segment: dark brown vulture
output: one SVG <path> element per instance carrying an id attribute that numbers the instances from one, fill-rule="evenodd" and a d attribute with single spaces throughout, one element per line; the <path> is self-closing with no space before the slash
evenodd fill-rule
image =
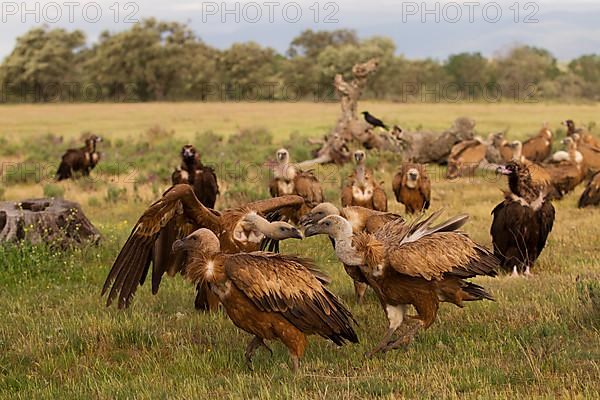
<path id="1" fill-rule="evenodd" d="M 312 171 L 304 171 L 300 170 L 290 162 L 289 152 L 285 149 L 279 149 L 276 154 L 277 160 L 277 164 L 273 169 L 274 176 L 269 185 L 270 193 L 272 197 L 277 197 L 287 195 L 298 195 L 304 199 L 304 205 L 293 215 L 288 216 L 292 221 L 297 222 L 300 218 L 314 207 L 324 201 L 323 191 L 319 181 Z"/>
<path id="2" fill-rule="evenodd" d="M 552 149 L 552 142 L 553 136 L 552 131 L 548 127 L 546 123 L 544 125 L 537 135 L 523 142 L 522 155 L 527 159 L 533 162 L 542 162 L 550 157 Z"/>
<path id="3" fill-rule="evenodd" d="M 429 208 L 431 199 L 431 184 L 426 170 L 426 166 L 422 164 L 404 163 L 400 171 L 395 176 L 392 183 L 392 187 L 397 201 L 405 205 L 405 211 L 409 214 L 413 214 Z"/>
<path id="4" fill-rule="evenodd" d="M 453 179 L 465 175 L 472 176 L 474 172 L 481 164 L 485 159 L 488 147 L 481 138 L 475 138 L 470 140 L 466 140 L 456 144 L 452 147 L 450 155 L 448 157 L 447 179 Z"/>
<path id="5" fill-rule="evenodd" d="M 577 133 L 580 137 L 579 142 L 585 144 L 589 145 L 593 147 L 600 148 L 600 141 L 588 132 L 581 128 L 577 128 L 573 120 L 566 120 L 561 123 L 567 127 L 567 136 L 572 136 Z"/>
<path id="6" fill-rule="evenodd" d="M 437 212 L 425 220 L 418 218 L 410 225 L 397 221 L 390 222 L 374 234 L 362 233 L 354 236 L 350 222 L 339 216 L 329 216 L 306 229 L 305 235 L 326 234 L 335 241 L 336 254 L 343 263 L 359 267 L 379 298 L 389 321 L 389 328 L 383 340 L 368 355 L 408 346 L 419 330 L 428 328 L 435 320 L 440 302 L 450 302 L 462 308 L 463 302 L 492 299 L 485 289 L 466 280 L 479 275 L 495 276 L 499 261 L 490 251 L 474 242 L 465 234 L 456 230 L 464 225 L 468 216 L 459 216 L 438 225 L 431 226 L 441 213 Z M 394 340 L 393 335 L 402 325 L 410 304 L 416 308 L 417 317 L 409 317 L 416 322 L 404 334 Z"/>
<path id="7" fill-rule="evenodd" d="M 264 340 L 279 340 L 288 348 L 294 372 L 298 370 L 300 360 L 303 356 L 308 343 L 306 335 L 317 334 L 341 346 L 346 342 L 359 343 L 353 327 L 355 322 L 350 312 L 340 300 L 324 286 L 329 279 L 316 270 L 312 262 L 301 258 L 270 253 L 228 254 L 221 250 L 220 241 L 213 232 L 207 229 L 201 229 L 174 244 L 174 250 L 185 249 L 192 255 L 192 260 L 187 267 L 187 278 L 196 284 L 206 284 L 211 292 L 218 296 L 232 322 L 239 328 L 254 336 L 246 348 L 245 356 L 247 364 L 251 368 L 252 357 L 256 349 L 262 346 L 269 350 Z"/>
<path id="8" fill-rule="evenodd" d="M 534 163 L 526 159 L 522 154 L 522 143 L 519 141 L 512 141 L 509 145 L 513 153 L 510 161 L 521 163 L 528 168 L 533 184 L 542 188 L 546 193 L 550 193 L 554 198 L 554 194 L 557 193 L 552 185 L 552 178 L 546 169 L 541 165 L 537 163 Z"/>
<path id="9" fill-rule="evenodd" d="M 388 212 L 381 212 L 357 206 L 345 207 L 340 210 L 331 203 L 322 203 L 317 206 L 309 213 L 304 216 L 300 221 L 301 225 L 307 227 L 317 223 L 322 219 L 331 215 L 337 215 L 341 216 L 351 223 L 354 235 L 363 232 L 374 233 L 387 223 L 396 220 L 404 220 L 401 216 Z M 367 287 L 367 281 L 360 269 L 356 266 L 344 265 L 345 272 L 353 279 L 355 291 L 356 300 L 359 304 L 362 303 Z"/>
<path id="10" fill-rule="evenodd" d="M 200 156 L 194 146 L 190 145 L 186 145 L 181 149 L 182 164 L 172 173 L 172 184 L 188 184 L 192 186 L 197 197 L 203 205 L 209 208 L 214 208 L 219 191 L 219 188 L 216 175 L 213 168 L 202 164 Z"/>
<path id="11" fill-rule="evenodd" d="M 343 207 L 358 206 L 384 212 L 386 212 L 388 207 L 387 200 L 387 196 L 384 189 L 375 181 L 373 171 L 366 168 L 365 163 L 366 155 L 364 151 L 360 150 L 354 153 L 354 158 L 356 163 L 356 167 L 354 173 L 349 178 L 346 184 L 342 189 L 342 193 L 341 202 Z"/>
<path id="12" fill-rule="evenodd" d="M 56 174 L 56 179 L 59 181 L 73 178 L 73 172 L 80 172 L 84 176 L 89 176 L 90 172 L 98 163 L 100 159 L 100 153 L 96 151 L 96 147 L 97 143 L 102 141 L 101 137 L 94 135 L 92 135 L 85 140 L 85 145 L 78 149 L 68 149 L 62 157 L 62 160 Z"/>
<path id="13" fill-rule="evenodd" d="M 143 284 L 152 263 L 152 291 L 154 295 L 158 292 L 162 277 L 166 273 L 170 276 L 180 273 L 185 273 L 185 258 L 180 255 L 174 256 L 171 250 L 174 242 L 201 228 L 207 228 L 214 232 L 220 240 L 222 251 L 226 253 L 250 252 L 259 250 L 263 239 L 282 240 L 289 238 L 302 238 L 301 234 L 295 227 L 283 222 L 270 223 L 260 216 L 291 208 L 297 210 L 303 203 L 303 199 L 297 196 L 287 196 L 250 203 L 244 206 L 219 212 L 207 208 L 200 203 L 189 185 L 183 184 L 171 188 L 140 217 L 116 259 L 107 277 L 102 290 L 102 295 L 108 291 L 107 307 L 117 298 L 119 308 L 128 307 L 139 285 Z M 205 290 L 199 286 L 196 301 L 196 309 L 212 309 L 215 304 L 207 295 Z"/>
<path id="14" fill-rule="evenodd" d="M 600 172 L 595 174 L 588 184 L 579 201 L 579 208 L 584 208 L 590 206 L 596 206 L 600 205 Z"/>
<path id="15" fill-rule="evenodd" d="M 508 176 L 509 191 L 505 193 L 505 199 L 492 210 L 493 219 L 491 231 L 494 253 L 499 259 L 503 268 L 515 276 L 522 272 L 526 275 L 530 275 L 530 270 L 544 248 L 554 223 L 555 211 L 551 202 L 544 194 L 543 188 L 533 182 L 530 172 L 526 165 L 518 162 L 512 162 L 503 167 L 498 168 L 500 172 Z"/>
<path id="16" fill-rule="evenodd" d="M 583 162 L 583 157 L 577 151 L 577 146 L 572 137 L 566 137 L 563 142 L 567 148 L 567 159 L 543 164 L 543 169 L 550 175 L 552 187 L 556 190 L 552 198 L 561 198 L 568 193 L 572 191 L 584 180 L 587 173 L 587 169 Z"/>

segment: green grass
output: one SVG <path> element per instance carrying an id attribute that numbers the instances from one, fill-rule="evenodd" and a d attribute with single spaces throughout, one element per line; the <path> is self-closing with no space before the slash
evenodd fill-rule
<path id="1" fill-rule="evenodd" d="M 107 271 L 140 213 L 166 188 L 170 171 L 176 164 L 180 144 L 192 139 L 210 162 L 224 164 L 219 173 L 224 194 L 218 199 L 219 208 L 267 195 L 267 175 L 240 180 L 235 165 L 260 165 L 281 145 L 289 146 L 295 159 L 309 155 L 310 148 L 301 137 L 322 135 L 334 121 L 336 107 L 325 105 L 323 111 L 313 105 L 227 104 L 144 105 L 32 106 L 0 107 L 0 131 L 6 140 L 2 160 L 20 161 L 33 160 L 54 166 L 66 145 L 49 145 L 47 132 L 65 136 L 67 142 L 89 129 L 107 136 L 102 163 L 89 179 L 58 184 L 67 199 L 77 201 L 103 234 L 102 245 L 62 251 L 36 246 L 0 246 L 0 398 L 122 399 L 137 398 L 361 398 L 600 398 L 600 302 L 599 209 L 580 210 L 575 207 L 583 187 L 556 204 L 558 220 L 531 279 L 496 278 L 476 280 L 490 290 L 498 301 L 468 304 L 463 310 L 444 303 L 434 325 L 418 337 L 408 352 L 398 351 L 368 360 L 362 355 L 374 346 L 386 328 L 386 320 L 372 291 L 363 306 L 354 304 L 352 284 L 323 237 L 283 244 L 283 252 L 308 256 L 334 278 L 332 289 L 349 305 L 358 322 L 359 344 L 339 348 L 313 336 L 298 375 L 289 373 L 287 352 L 281 344 L 273 345 L 273 357 L 259 350 L 254 362 L 255 372 L 246 370 L 242 354 L 249 336 L 236 328 L 223 314 L 206 315 L 193 311 L 194 288 L 180 278 L 165 279 L 157 296 L 152 296 L 147 284 L 140 288 L 130 310 L 106 309 L 99 293 Z M 574 119 L 593 122 L 600 107 L 544 105 L 526 106 L 399 105 L 378 103 L 367 106 L 392 121 L 432 129 L 443 129 L 459 114 L 474 117 L 483 132 L 513 127 L 509 134 L 536 132 L 542 120 Z M 465 229 L 473 238 L 489 246 L 490 211 L 502 199 L 503 179 L 478 173 L 475 178 L 446 182 L 441 169 L 430 167 L 433 178 L 433 209 L 445 207 L 448 214 L 467 212 L 472 216 Z M 47 182 L 28 178 L 3 181 L 4 196 L 8 199 L 42 196 Z M 329 198 L 338 203 L 340 180 L 350 169 L 319 168 Z M 394 158 L 384 154 L 385 163 L 376 166 L 378 179 L 385 180 L 392 210 L 403 213 L 403 208 L 392 200 L 390 184 Z M 136 163 L 135 179 L 115 168 L 125 161 Z M 273 107 L 277 109 L 272 126 L 266 119 Z M 9 132 L 20 132 L 26 139 L 3 134 Z M 71 106 L 84 114 L 66 111 Z"/>

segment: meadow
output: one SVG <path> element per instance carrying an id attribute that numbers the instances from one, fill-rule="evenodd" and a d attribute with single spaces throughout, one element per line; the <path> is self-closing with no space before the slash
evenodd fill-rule
<path id="1" fill-rule="evenodd" d="M 443 398 L 600 398 L 600 209 L 578 210 L 576 205 L 583 186 L 556 204 L 557 218 L 547 246 L 529 278 L 481 278 L 476 281 L 490 290 L 497 301 L 468 304 L 463 310 L 444 303 L 435 325 L 419 335 L 408 351 L 396 351 L 367 360 L 364 356 L 386 331 L 386 319 L 374 294 L 369 291 L 365 305 L 355 304 L 352 285 L 324 237 L 283 243 L 281 252 L 313 257 L 321 269 L 333 277 L 332 290 L 347 303 L 358 321 L 359 344 L 340 348 L 313 336 L 297 375 L 291 374 L 284 346 L 273 344 L 274 356 L 258 351 L 252 373 L 243 363 L 243 351 L 249 336 L 235 327 L 223 314 L 201 314 L 193 309 L 194 288 L 180 277 L 164 280 L 159 293 L 153 297 L 147 284 L 140 288 L 130 310 L 106 309 L 99 290 L 112 263 L 140 213 L 167 188 L 181 146 L 189 141 L 199 148 L 204 162 L 216 166 L 222 193 L 216 205 L 220 209 L 268 196 L 266 160 L 273 159 L 276 149 L 285 145 L 296 162 L 309 158 L 314 147 L 306 139 L 323 137 L 334 123 L 340 106 L 333 103 L 156 103 L 150 104 L 10 105 L 0 106 L 1 201 L 53 195 L 80 202 L 87 215 L 103 234 L 101 244 L 61 251 L 43 246 L 0 246 L 0 397 L 41 399 L 224 398 L 294 399 Z M 593 127 L 600 114 L 599 104 L 417 104 L 361 103 L 361 107 L 389 122 L 407 129 L 444 130 L 459 116 L 468 116 L 476 120 L 480 135 L 506 130 L 509 138 L 522 139 L 537 132 L 545 120 L 560 139 L 565 133 L 559 122 L 568 118 Z M 502 200 L 505 179 L 488 173 L 447 181 L 442 167 L 428 166 L 433 182 L 432 209 L 446 208 L 446 215 L 466 212 L 472 217 L 464 229 L 476 240 L 490 247 L 491 209 Z M 51 180 L 64 149 L 78 146 L 83 133 L 91 131 L 106 139 L 99 146 L 104 158 L 90 178 L 58 184 Z M 391 154 L 369 153 L 368 163 L 385 184 L 391 210 L 402 213 L 404 208 L 393 200 L 390 181 L 401 160 Z M 339 187 L 351 169 L 350 165 L 342 168 L 327 166 L 318 169 L 327 199 L 339 204 Z"/>

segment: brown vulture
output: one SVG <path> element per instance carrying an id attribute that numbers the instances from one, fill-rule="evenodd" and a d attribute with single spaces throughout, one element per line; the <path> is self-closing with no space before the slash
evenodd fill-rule
<path id="1" fill-rule="evenodd" d="M 505 199 L 492 210 L 493 219 L 491 233 L 494 250 L 494 254 L 499 258 L 502 267 L 508 272 L 512 271 L 513 275 L 517 276 L 522 270 L 526 276 L 531 274 L 530 269 L 543 250 L 554 223 L 555 211 L 551 201 L 545 196 L 543 188 L 533 182 L 529 169 L 524 163 L 512 162 L 499 168 L 499 172 L 508 176 L 509 191 L 505 193 Z"/>
<path id="2" fill-rule="evenodd" d="M 358 149 L 354 154 L 356 165 L 355 171 L 350 176 L 346 184 L 342 189 L 341 203 L 343 207 L 358 206 L 384 212 L 387 212 L 387 196 L 384 189 L 375 181 L 373 171 L 366 168 L 365 163 L 366 155 L 364 151 Z"/>
<path id="3" fill-rule="evenodd" d="M 527 159 L 533 162 L 543 162 L 551 156 L 553 134 L 546 124 L 544 125 L 537 135 L 523 142 L 522 155 Z"/>
<path id="4" fill-rule="evenodd" d="M 382 341 L 369 353 L 370 357 L 378 352 L 408 346 L 418 331 L 429 327 L 435 320 L 440 302 L 449 302 L 461 307 L 465 301 L 492 299 L 485 289 L 466 280 L 479 275 L 494 276 L 499 265 L 495 256 L 488 250 L 474 242 L 464 233 L 457 231 L 468 219 L 467 215 L 458 216 L 436 226 L 431 225 L 440 216 L 439 211 L 426 219 L 418 218 L 410 225 L 399 221 L 392 221 L 373 234 L 365 233 L 353 234 L 351 224 L 340 216 L 328 216 L 305 230 L 305 235 L 326 234 L 335 241 L 335 253 L 343 263 L 359 267 L 378 296 L 389 321 L 389 328 Z M 392 336 L 400 328 L 411 304 L 415 307 L 417 314 L 413 319 L 416 323 L 397 339 Z"/>
<path id="5" fill-rule="evenodd" d="M 469 175 L 470 177 L 485 159 L 487 153 L 488 147 L 481 138 L 475 138 L 470 140 L 466 140 L 456 144 L 452 148 L 448 160 L 447 179 L 454 179 L 460 176 Z"/>
<path id="6" fill-rule="evenodd" d="M 300 221 L 301 225 L 307 227 L 315 224 L 325 217 L 332 215 L 340 215 L 351 223 L 354 235 L 363 232 L 374 233 L 387 223 L 396 220 L 404 220 L 401 216 L 388 212 L 381 212 L 357 206 L 345 207 L 340 210 L 331 203 L 322 203 L 314 208 L 311 212 L 305 215 Z M 366 278 L 358 267 L 344 264 L 344 268 L 347 274 L 353 279 L 355 291 L 356 301 L 360 304 L 363 300 L 367 286 Z"/>
<path id="7" fill-rule="evenodd" d="M 581 128 L 577 128 L 573 120 L 567 120 L 562 122 L 563 125 L 567 127 L 567 136 L 572 136 L 577 133 L 580 137 L 579 142 L 589 145 L 593 147 L 600 148 L 600 141 L 588 132 Z"/>
<path id="8" fill-rule="evenodd" d="M 520 163 L 528 168 L 533 184 L 538 186 L 544 189 L 546 193 L 551 193 L 553 198 L 557 193 L 552 185 L 552 178 L 546 169 L 541 165 L 537 163 L 534 163 L 526 159 L 522 154 L 522 143 L 519 141 L 512 141 L 509 145 L 513 153 L 510 161 L 512 161 Z"/>
<path id="9" fill-rule="evenodd" d="M 276 152 L 277 164 L 273 169 L 273 178 L 270 183 L 269 187 L 271 196 L 276 197 L 287 195 L 298 195 L 304 199 L 304 204 L 295 214 L 287 216 L 296 223 L 300 218 L 314 207 L 324 201 L 323 191 L 319 181 L 312 171 L 302 171 L 290 162 L 289 152 L 285 149 L 280 149 Z"/>
<path id="10" fill-rule="evenodd" d="M 508 162 L 512 160 L 513 155 L 513 151 L 509 142 L 505 138 L 503 133 L 499 132 L 500 133 L 493 133 L 489 135 L 488 140 L 489 144 L 487 150 L 485 159 L 491 163 L 499 164 L 503 164 Z"/>
<path id="11" fill-rule="evenodd" d="M 209 208 L 214 208 L 219 190 L 216 174 L 213 168 L 202 164 L 200 156 L 194 146 L 190 145 L 185 145 L 181 151 L 182 164 L 172 173 L 172 184 L 190 184 L 194 189 L 194 193 L 203 205 Z"/>
<path id="12" fill-rule="evenodd" d="M 578 159 L 577 145 L 572 137 L 566 137 L 563 142 L 567 148 L 568 159 L 555 162 L 551 162 L 543 164 L 543 168 L 550 176 L 552 185 L 555 191 L 553 198 L 561 198 L 568 193 L 572 191 L 584 180 L 587 173 L 587 169 L 583 163 L 583 159 L 580 153 Z"/>
<path id="13" fill-rule="evenodd" d="M 102 141 L 101 137 L 94 135 L 90 135 L 85 141 L 85 145 L 78 149 L 68 149 L 64 154 L 56 174 L 56 179 L 59 181 L 73 178 L 73 172 L 80 172 L 84 176 L 89 176 L 90 172 L 98 163 L 100 159 L 100 153 L 96 151 L 96 147 L 97 143 Z"/>
<path id="14" fill-rule="evenodd" d="M 422 164 L 404 163 L 400 171 L 395 176 L 392 183 L 392 187 L 397 201 L 405 205 L 405 211 L 409 214 L 413 214 L 429 208 L 431 199 L 431 184 L 426 170 L 426 166 Z"/>
<path id="15" fill-rule="evenodd" d="M 200 203 L 189 185 L 184 184 L 171 187 L 161 199 L 154 203 L 142 214 L 113 264 L 102 289 L 102 295 L 108 291 L 107 307 L 117 298 L 119 308 L 129 307 L 138 286 L 143 284 L 152 263 L 152 293 L 157 294 L 164 273 L 173 276 L 178 272 L 185 274 L 185 259 L 182 255 L 174 256 L 171 251 L 174 242 L 201 228 L 207 228 L 214 232 L 220 240 L 222 251 L 226 253 L 253 252 L 260 249 L 261 243 L 264 239 L 281 240 L 288 238 L 302 238 L 301 234 L 295 227 L 283 222 L 269 222 L 262 217 L 288 208 L 297 209 L 303 204 L 303 199 L 297 196 L 289 196 L 259 201 L 235 208 L 219 212 L 207 208 Z M 205 288 L 199 287 L 196 299 L 196 309 L 212 309 L 216 304 L 213 299 L 209 298 Z"/>
<path id="16" fill-rule="evenodd" d="M 570 136 L 574 140 L 577 145 L 578 152 L 582 155 L 586 168 L 595 173 L 600 171 L 600 147 L 596 147 L 592 145 L 585 143 L 581 140 L 581 135 L 576 133 Z"/>
<path id="17" fill-rule="evenodd" d="M 233 323 L 239 328 L 254 336 L 247 346 L 245 353 L 246 362 L 250 368 L 254 351 L 261 346 L 272 352 L 263 340 L 279 340 L 288 348 L 294 372 L 296 372 L 307 345 L 306 335 L 318 334 L 340 346 L 347 342 L 358 343 L 358 338 L 353 328 L 355 322 L 350 312 L 337 296 L 330 292 L 325 286 L 329 279 L 316 270 L 313 262 L 297 257 L 263 252 L 228 254 L 221 249 L 221 242 L 211 230 L 201 229 L 174 243 L 173 250 L 186 249 L 191 256 L 191 260 L 187 267 L 186 277 L 196 284 L 205 284 L 219 299 Z"/>
<path id="18" fill-rule="evenodd" d="M 584 208 L 590 206 L 596 206 L 600 205 L 600 171 L 593 176 L 593 177 L 588 184 L 579 201 L 579 208 Z"/>

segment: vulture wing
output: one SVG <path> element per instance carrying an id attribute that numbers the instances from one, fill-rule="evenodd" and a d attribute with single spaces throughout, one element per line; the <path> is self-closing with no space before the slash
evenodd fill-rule
<path id="1" fill-rule="evenodd" d="M 475 243 L 467 235 L 455 231 L 466 223 L 468 215 L 459 215 L 436 226 L 431 225 L 440 215 L 440 210 L 424 220 L 418 219 L 409 226 L 399 221 L 389 223 L 376 233 L 375 237 L 384 244 L 386 258 L 388 262 L 398 273 L 428 280 L 437 280 L 442 279 L 444 275 L 451 275 L 463 278 L 467 278 L 479 275 L 495 276 L 498 265 L 498 261 L 490 251 Z"/>
<path id="2" fill-rule="evenodd" d="M 579 201 L 579 208 L 582 208 L 593 205 L 600 205 L 600 173 L 597 173 L 592 179 L 589 183 L 582 195 Z"/>
<path id="3" fill-rule="evenodd" d="M 353 198 L 352 187 L 353 183 L 348 182 L 342 189 L 341 196 L 341 201 L 342 207 L 348 207 L 353 205 Z"/>
<path id="4" fill-rule="evenodd" d="M 425 210 L 429 209 L 431 198 L 431 184 L 430 180 L 428 176 L 424 174 L 422 174 L 420 179 L 421 179 L 419 190 L 424 200 L 424 204 L 423 207 Z"/>
<path id="5" fill-rule="evenodd" d="M 157 292 L 162 277 L 166 271 L 173 275 L 182 269 L 182 260 L 176 257 L 171 257 L 171 247 L 173 242 L 196 229 L 204 227 L 218 233 L 220 224 L 218 214 L 204 207 L 195 196 L 191 186 L 185 184 L 172 187 L 165 193 L 161 199 L 151 205 L 139 219 L 116 259 L 107 277 L 102 290 L 102 296 L 110 289 L 107 300 L 108 307 L 118 295 L 119 308 L 128 307 L 138 286 L 144 283 L 151 263 L 153 263 L 152 279 L 153 283 L 153 293 Z"/>
<path id="6" fill-rule="evenodd" d="M 323 275 L 317 272 L 312 262 L 297 257 L 258 252 L 247 254 L 227 255 L 224 266 L 226 274 L 236 287 L 243 292 L 256 307 L 265 312 L 279 313 L 302 332 L 318 334 L 341 346 L 346 341 L 357 343 L 358 339 L 353 327 L 355 322 L 351 314 L 338 298 L 323 285 Z"/>
<path id="7" fill-rule="evenodd" d="M 300 171 L 296 176 L 294 180 L 294 185 L 296 194 L 302 197 L 309 208 L 312 208 L 324 201 L 323 191 L 319 181 L 312 171 Z"/>
<path id="8" fill-rule="evenodd" d="M 377 185 L 376 185 L 374 189 L 373 198 L 373 205 L 375 210 L 383 212 L 388 212 L 387 195 L 385 191 L 381 186 Z"/>
<path id="9" fill-rule="evenodd" d="M 194 184 L 194 190 L 196 195 L 202 204 L 209 208 L 214 208 L 217 196 L 220 193 L 216 173 L 212 167 L 203 166 L 196 171 L 196 178 Z"/>

